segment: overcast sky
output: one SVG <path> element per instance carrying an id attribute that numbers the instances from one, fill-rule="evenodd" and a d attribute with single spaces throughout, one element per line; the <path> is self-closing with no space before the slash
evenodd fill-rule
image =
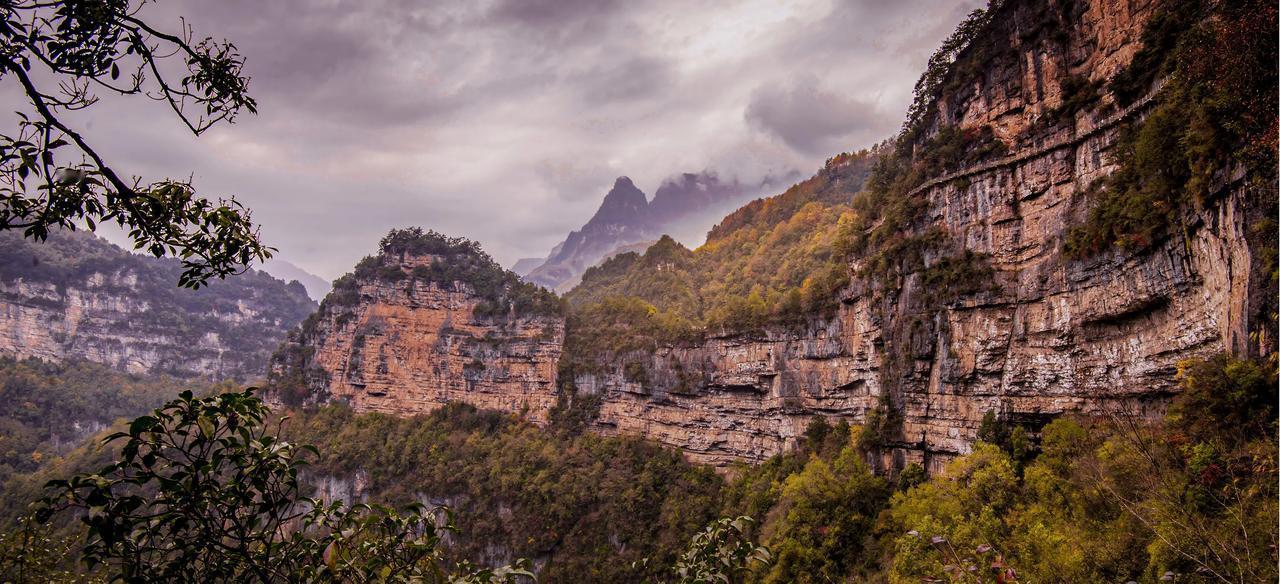
<path id="1" fill-rule="evenodd" d="M 439 2 L 407 0 L 166 0 L 143 11 L 155 25 L 177 30 L 179 14 L 188 17 L 198 37 L 228 38 L 243 52 L 260 112 L 193 139 L 161 104 L 138 99 L 105 101 L 74 120 L 121 171 L 150 179 L 190 176 L 205 196 L 235 196 L 252 208 L 267 243 L 279 247 L 281 257 L 330 280 L 347 271 L 392 227 L 417 225 L 477 240 L 507 266 L 519 257 L 541 255 L 589 218 L 616 176 L 629 175 L 650 197 L 664 178 L 677 173 L 709 171 L 748 182 L 797 171 L 808 177 L 832 154 L 868 146 L 896 132 L 927 55 L 977 3 L 971 0 L 729 1 L 516 0 Z"/>

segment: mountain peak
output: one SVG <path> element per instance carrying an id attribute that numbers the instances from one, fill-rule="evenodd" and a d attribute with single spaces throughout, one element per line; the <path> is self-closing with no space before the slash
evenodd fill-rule
<path id="1" fill-rule="evenodd" d="M 647 196 L 635 186 L 631 179 L 625 176 L 620 176 L 616 180 L 612 188 L 606 195 L 600 207 L 587 225 L 622 223 L 627 224 L 638 223 L 643 213 L 647 210 L 648 204 Z"/>

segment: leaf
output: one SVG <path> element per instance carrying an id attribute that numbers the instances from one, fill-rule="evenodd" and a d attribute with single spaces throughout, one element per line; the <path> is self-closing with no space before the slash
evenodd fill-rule
<path id="1" fill-rule="evenodd" d="M 201 415 L 197 420 L 197 423 L 203 435 L 207 438 L 212 438 L 215 432 L 215 427 L 213 421 L 206 416 Z"/>
<path id="2" fill-rule="evenodd" d="M 135 437 L 144 432 L 148 431 L 155 426 L 158 421 L 154 416 L 145 415 L 134 420 L 130 424 L 129 435 Z"/>

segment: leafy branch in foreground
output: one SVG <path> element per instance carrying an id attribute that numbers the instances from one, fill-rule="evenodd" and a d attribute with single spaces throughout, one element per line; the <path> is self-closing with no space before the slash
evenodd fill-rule
<path id="1" fill-rule="evenodd" d="M 37 504 L 32 518 L 41 524 L 62 513 L 75 513 L 88 530 L 80 556 L 87 567 L 120 582 L 161 582 L 189 580 L 194 574 L 202 581 L 275 582 L 348 582 L 505 583 L 532 576 L 523 560 L 499 569 L 476 569 L 462 562 L 452 575 L 441 544 L 445 534 L 453 529 L 449 510 L 412 505 L 400 510 L 376 505 L 348 505 L 301 497 L 298 475 L 313 448 L 280 441 L 267 427 L 268 408 L 250 390 L 197 399 L 189 392 L 105 439 L 109 443 L 121 442 L 119 460 L 96 472 L 47 483 L 52 493 Z"/>
<path id="2" fill-rule="evenodd" d="M 232 122 L 241 111 L 256 113 L 256 103 L 247 93 L 249 78 L 242 73 L 243 59 L 233 44 L 208 38 L 196 40 L 189 24 L 178 35 L 160 31 L 138 16 L 146 0 L 9 0 L 0 4 L 0 79 L 20 87 L 29 104 L 25 111 L 17 111 L 17 128 L 12 133 L 0 133 L 0 229 L 21 229 L 27 237 L 44 240 L 52 229 L 113 222 L 126 230 L 135 247 L 157 256 L 175 255 L 184 261 L 180 285 L 197 289 L 213 278 L 239 273 L 252 261 L 270 258 L 273 250 L 261 243 L 249 211 L 233 199 L 214 201 L 198 196 L 189 181 L 167 179 L 145 184 L 141 178 L 122 178 L 86 139 L 64 121 L 65 113 L 89 108 L 99 101 L 95 92 L 125 96 L 142 95 L 165 103 L 193 134 L 199 135 L 220 121 Z"/>
<path id="3" fill-rule="evenodd" d="M 692 538 L 686 550 L 680 557 L 672 571 L 676 578 L 672 584 L 729 584 L 745 582 L 755 568 L 768 566 L 773 560 L 773 555 L 767 547 L 755 545 L 747 533 L 748 527 L 755 522 L 751 517 L 741 516 L 736 518 L 722 518 L 713 522 Z"/>

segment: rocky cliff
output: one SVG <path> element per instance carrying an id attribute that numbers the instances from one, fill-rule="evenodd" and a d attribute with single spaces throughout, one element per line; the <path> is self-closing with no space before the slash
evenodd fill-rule
<path id="1" fill-rule="evenodd" d="M 1145 208 L 1125 211 L 1135 233 L 1103 231 L 1102 248 L 1080 252 L 1081 232 L 1107 222 L 1105 193 L 1136 172 L 1124 161 L 1143 122 L 1183 94 L 1164 91 L 1168 70 L 1141 49 L 1164 36 L 1143 33 L 1158 14 L 1167 28 L 1171 3 L 1152 0 L 1009 0 L 959 29 L 969 35 L 945 49 L 921 83 L 923 93 L 901 137 L 871 154 L 836 157 L 820 175 L 792 189 L 809 199 L 783 196 L 751 206 L 717 228 L 716 237 L 756 222 L 793 226 L 803 214 L 841 213 L 831 228 L 849 243 L 816 240 L 810 253 L 829 258 L 831 246 L 850 252 L 837 307 L 741 329 L 708 326 L 691 336 L 581 351 L 553 378 L 562 331 L 560 319 L 520 316 L 502 326 L 471 316 L 473 295 L 464 284 L 389 287 L 361 280 L 358 305 L 346 312 L 323 312 L 314 362 L 332 378 L 328 389 L 366 409 L 407 413 L 454 400 L 527 413 L 541 422 L 556 399 L 583 406 L 599 432 L 638 434 L 681 448 L 694 460 L 721 465 L 737 460 L 760 460 L 789 446 L 816 415 L 867 424 L 886 468 L 916 462 L 935 472 L 949 458 L 968 451 L 987 413 L 1034 431 L 1063 412 L 1127 411 L 1157 415 L 1175 388 L 1178 362 L 1219 352 L 1268 353 L 1274 343 L 1274 279 L 1261 263 L 1275 248 L 1274 228 L 1260 232 L 1254 227 L 1275 184 L 1251 179 L 1248 167 L 1232 162 L 1206 173 L 1195 199 L 1151 220 Z M 593 272 L 613 279 L 608 295 L 634 295 L 660 327 L 678 328 L 715 287 L 681 288 L 690 277 L 658 273 L 677 266 L 632 256 Z M 728 303 L 724 313 L 794 315 L 794 310 L 756 310 L 776 296 L 791 306 L 820 305 L 803 295 L 823 288 L 806 279 L 803 286 L 777 292 L 746 285 L 751 297 Z M 869 180 L 841 178 L 843 166 L 871 155 L 881 161 Z M 569 340 L 594 326 L 607 334 L 631 334 L 635 327 L 600 328 L 598 311 L 579 318 Z M 733 278 L 751 278 L 786 265 L 748 266 Z M 655 276 L 636 279 L 619 272 L 648 269 Z M 475 338 L 498 338 L 494 349 L 483 349 Z M 667 310 L 663 302 L 691 306 L 692 310 Z M 399 272 L 419 265 L 390 263 Z"/>
<path id="2" fill-rule="evenodd" d="M 14 232 L 0 233 L 0 353 L 22 358 L 33 357 L 54 361 L 72 358 L 100 362 L 131 373 L 162 373 L 179 377 L 248 380 L 264 376 L 268 358 L 287 332 L 316 307 L 300 284 L 286 284 L 257 270 L 213 283 L 199 292 L 177 288 L 180 262 L 135 255 L 84 232 L 55 232 L 45 242 L 35 243 Z"/>
<path id="3" fill-rule="evenodd" d="M 427 412 L 457 400 L 482 408 L 528 413 L 533 420 L 543 422 L 556 400 L 555 373 L 564 334 L 560 303 L 552 294 L 522 282 L 496 264 L 473 243 L 415 230 L 394 231 L 384 240 L 380 254 L 362 260 L 356 271 L 338 280 L 319 308 L 289 339 L 273 359 L 272 381 L 276 400 L 291 403 L 321 400 L 340 400 L 359 410 L 404 414 Z"/>
<path id="4" fill-rule="evenodd" d="M 926 181 L 898 196 L 918 199 L 923 212 L 894 237 L 923 246 L 914 269 L 895 258 L 887 283 L 871 275 L 892 249 L 856 255 L 838 316 L 750 335 L 714 337 L 701 344 L 668 347 L 645 359 L 648 383 L 636 383 L 618 366 L 606 375 L 582 374 L 574 381 L 579 391 L 601 395 L 598 424 L 603 431 L 644 434 L 685 449 L 696 459 L 718 464 L 737 459 L 759 459 L 787 447 L 815 414 L 863 423 L 873 411 L 878 424 L 891 426 L 885 438 L 886 465 L 920 462 L 933 471 L 953 455 L 967 452 L 987 411 L 1033 430 L 1062 412 L 1124 409 L 1147 415 L 1159 412 L 1174 386 L 1179 361 L 1218 352 L 1268 352 L 1275 338 L 1258 317 L 1268 283 L 1249 235 L 1259 201 L 1266 199 L 1238 167 L 1217 172 L 1204 206 L 1186 214 L 1181 233 L 1142 249 L 1117 248 L 1082 259 L 1063 252 L 1070 228 L 1089 220 L 1091 189 L 1117 169 L 1112 150 L 1125 131 L 1148 115 L 1162 82 L 1150 83 L 1143 96 L 1124 106 L 1103 90 L 1080 99 L 1078 86 L 1101 87 L 1134 58 L 1146 22 L 1163 7 L 1159 2 L 1096 0 L 1089 2 L 1009 2 L 1000 4 L 980 35 L 989 44 L 977 65 L 954 68 L 915 136 L 897 146 L 914 150 L 911 162 L 918 169 L 941 134 L 986 135 L 999 145 L 960 169 Z M 929 269 L 957 258 L 981 258 L 983 283 L 950 282 Z M 881 215 L 869 232 L 892 220 Z"/>

